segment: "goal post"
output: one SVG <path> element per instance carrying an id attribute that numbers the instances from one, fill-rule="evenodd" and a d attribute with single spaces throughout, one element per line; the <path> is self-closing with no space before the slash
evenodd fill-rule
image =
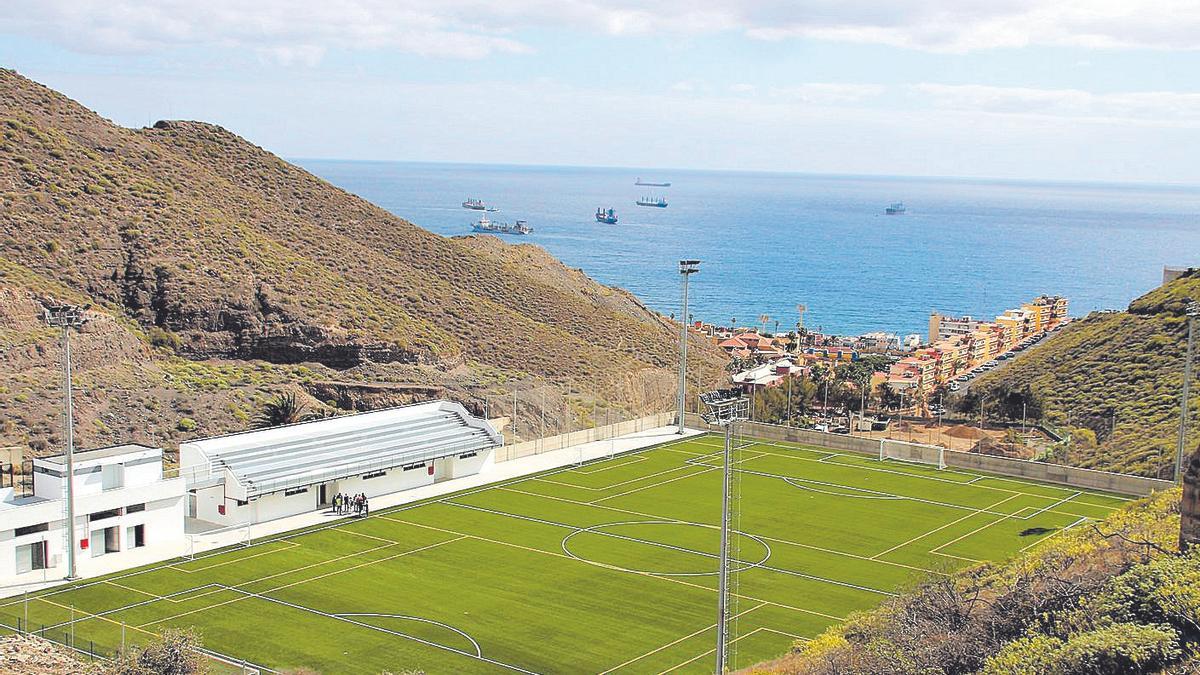
<path id="1" fill-rule="evenodd" d="M 937 446 L 933 446 L 889 439 L 882 439 L 880 443 L 880 454 L 879 459 L 883 461 L 889 459 L 930 465 L 942 469 L 946 469 L 944 448 Z"/>
<path id="2" fill-rule="evenodd" d="M 252 542 L 250 522 L 223 528 L 187 534 L 187 545 L 186 550 L 182 557 L 189 561 L 194 560 L 204 552 L 222 549 L 243 548 L 251 546 Z"/>

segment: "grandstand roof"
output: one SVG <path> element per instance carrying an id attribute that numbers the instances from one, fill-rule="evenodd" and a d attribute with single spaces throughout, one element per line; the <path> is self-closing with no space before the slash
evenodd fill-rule
<path id="1" fill-rule="evenodd" d="M 503 439 L 486 420 L 474 417 L 460 404 L 443 401 L 431 402 L 192 441 L 180 446 L 199 453 L 210 464 L 212 473 L 227 470 L 249 497 L 439 458 L 487 450 L 503 445 Z"/>

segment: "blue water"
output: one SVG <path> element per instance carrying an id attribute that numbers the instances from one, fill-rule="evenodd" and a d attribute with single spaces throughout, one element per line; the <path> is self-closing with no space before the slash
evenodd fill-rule
<path id="1" fill-rule="evenodd" d="M 461 208 L 461 201 L 473 196 L 502 209 L 492 220 L 526 219 L 536 232 L 507 240 L 536 244 L 603 283 L 625 287 L 663 314 L 679 312 L 679 258 L 700 258 L 702 272 L 692 277 L 691 312 L 696 319 L 750 324 L 766 313 L 783 328 L 795 326 L 797 303 L 806 304 L 805 326 L 846 335 L 881 329 L 901 333 L 925 333 L 929 311 L 991 316 L 1043 292 L 1068 296 L 1073 316 L 1097 309 L 1118 308 L 1160 283 L 1163 264 L 1200 265 L 1200 188 L 1039 183 L 674 170 L 669 172 L 621 169 L 298 160 L 304 168 L 437 234 L 466 235 L 479 213 Z M 634 206 L 637 197 L 664 194 L 671 203 L 666 210 Z M 616 208 L 621 222 L 614 226 L 594 222 L 597 206 Z M 909 212 L 901 217 L 881 215 L 891 201 L 904 201 Z M 673 182 L 670 188 L 635 187 L 637 175 L 649 180 Z"/>

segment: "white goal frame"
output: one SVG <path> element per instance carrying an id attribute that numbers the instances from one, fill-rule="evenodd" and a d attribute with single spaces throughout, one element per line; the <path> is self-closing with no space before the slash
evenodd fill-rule
<path id="1" fill-rule="evenodd" d="M 947 468 L 945 461 L 945 449 L 937 446 L 913 443 L 885 438 L 880 440 L 879 455 L 879 460 L 884 461 L 889 459 L 930 465 L 942 470 Z"/>
<path id="2" fill-rule="evenodd" d="M 238 525 L 187 535 L 187 549 L 182 557 L 189 561 L 195 560 L 198 554 L 213 550 L 232 547 L 241 548 L 246 548 L 250 546 L 252 541 L 250 523 Z"/>

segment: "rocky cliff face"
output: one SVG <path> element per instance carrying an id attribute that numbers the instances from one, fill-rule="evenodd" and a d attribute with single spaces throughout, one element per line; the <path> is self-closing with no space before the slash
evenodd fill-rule
<path id="1" fill-rule="evenodd" d="M 532 246 L 509 246 L 489 237 L 441 238 L 323 181 L 218 127 L 198 122 L 164 122 L 140 131 L 118 127 L 63 96 L 10 71 L 0 70 L 0 289 L 13 307 L 0 317 L 0 410 L 10 429 L 0 440 L 54 443 L 54 423 L 27 419 L 53 409 L 57 350 L 53 337 L 38 323 L 39 303 L 50 299 L 92 305 L 102 362 L 96 369 L 80 364 L 89 389 L 81 408 L 83 444 L 122 439 L 133 430 L 149 442 L 170 442 L 195 424 L 199 434 L 244 427 L 264 398 L 283 387 L 306 392 L 312 405 L 354 409 L 408 400 L 419 392 L 440 392 L 469 403 L 549 385 L 566 410 L 591 408 L 597 400 L 632 412 L 669 405 L 677 328 L 623 291 L 598 284 Z M 714 347 L 696 342 L 695 358 L 716 374 L 722 360 Z"/>

